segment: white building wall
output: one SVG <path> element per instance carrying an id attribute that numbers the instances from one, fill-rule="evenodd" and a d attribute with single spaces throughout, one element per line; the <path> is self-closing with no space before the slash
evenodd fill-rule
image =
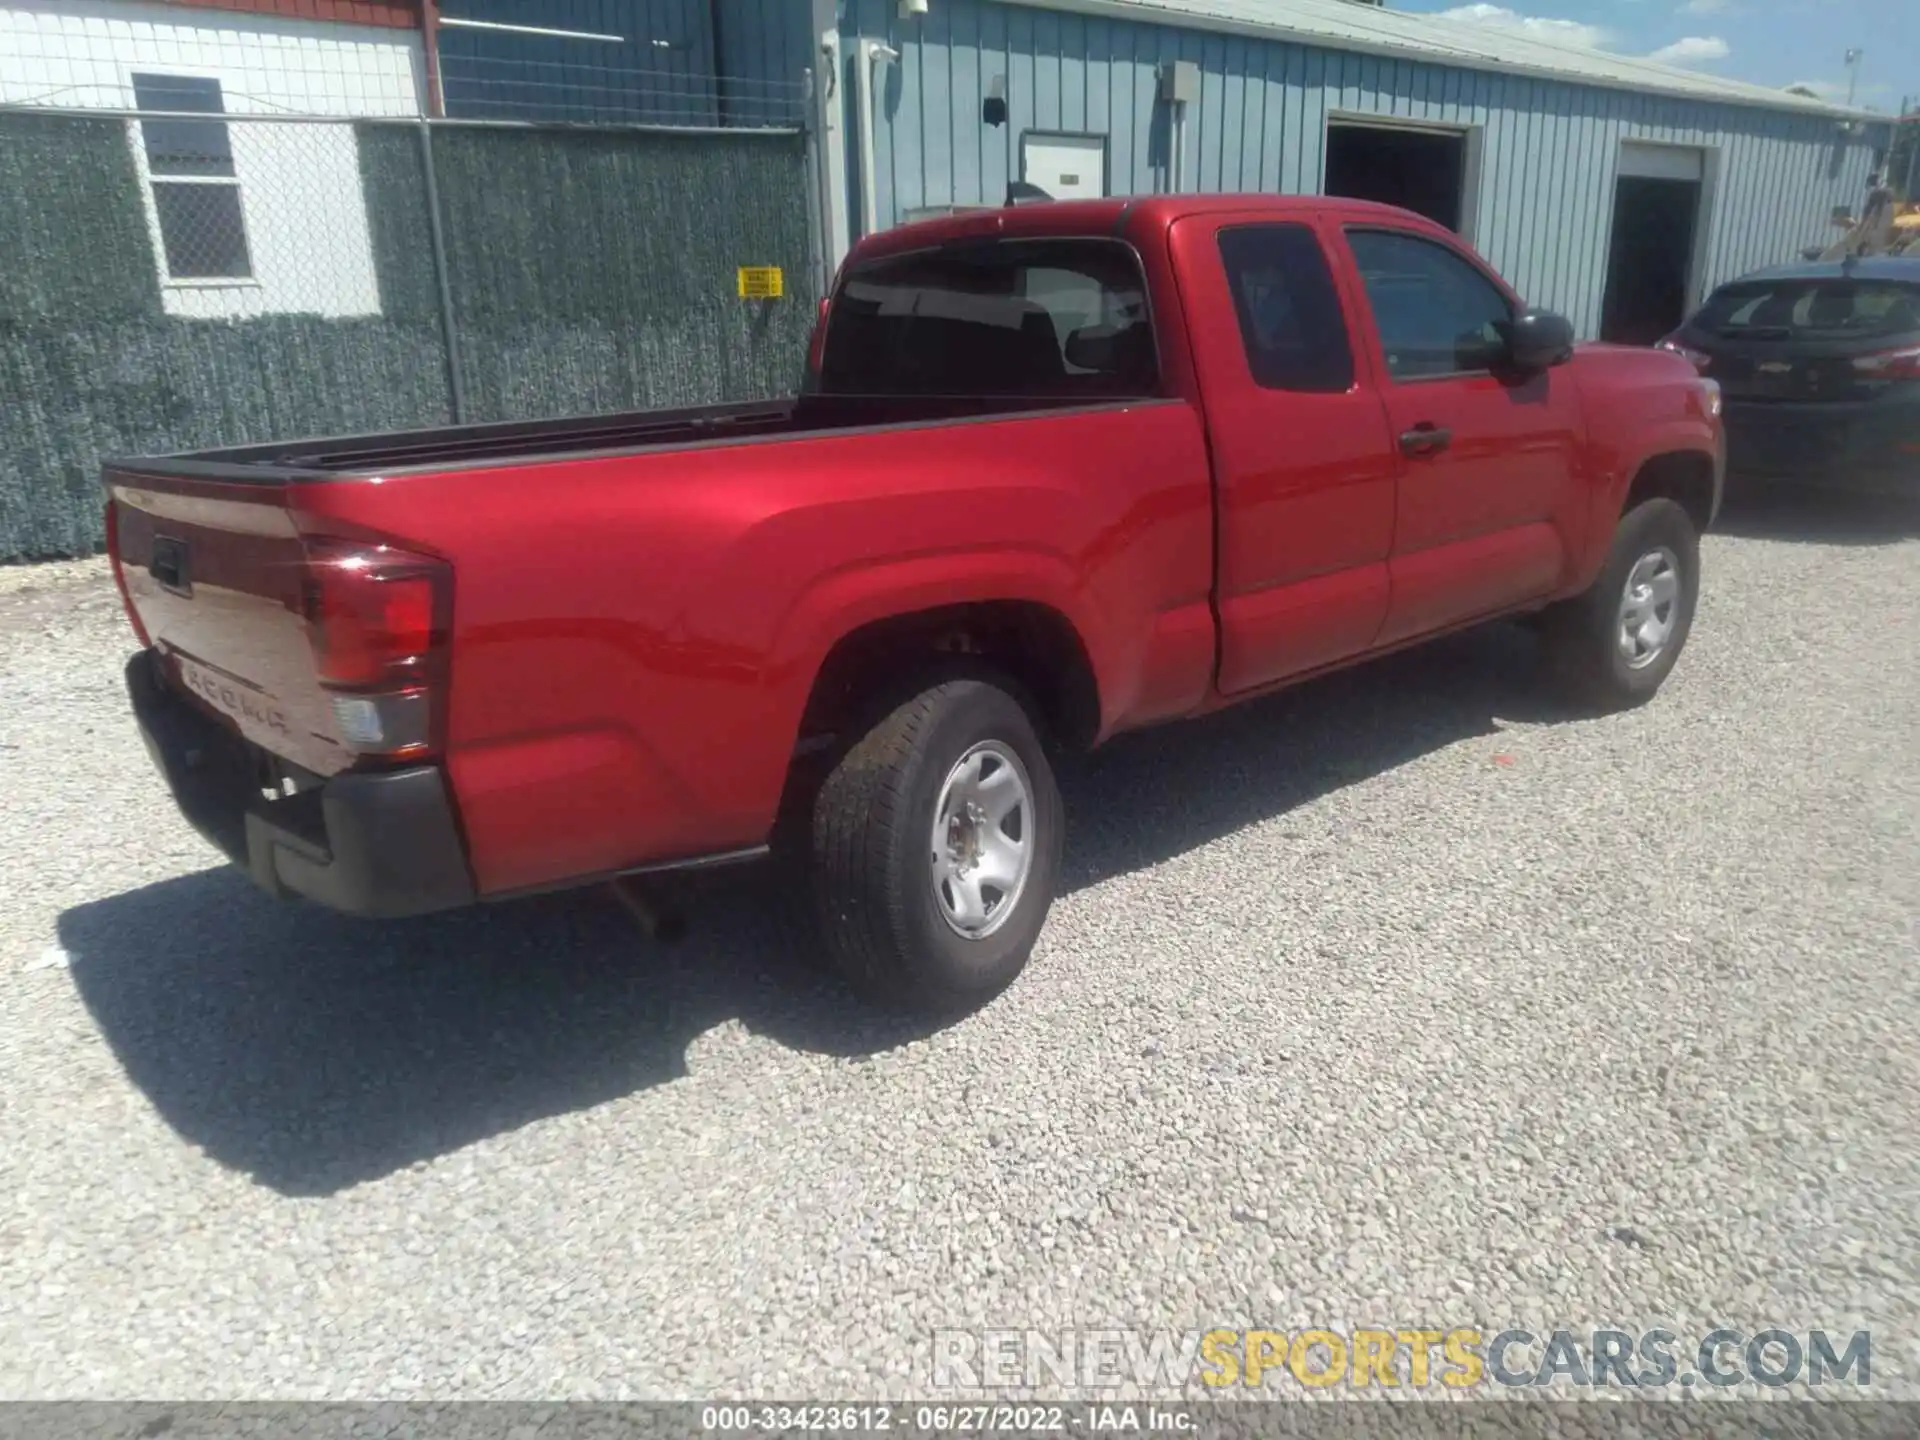
<path id="1" fill-rule="evenodd" d="M 354 132 L 351 125 L 271 120 L 277 115 L 358 117 L 418 115 L 425 90 L 419 33 L 116 0 L 0 0 L 0 103 L 108 110 L 134 109 L 134 72 L 215 79 L 220 82 L 253 273 L 248 280 L 176 280 L 168 275 L 140 124 L 127 121 L 128 140 L 138 167 L 165 310 L 176 315 L 217 319 L 292 312 L 339 317 L 378 314 L 379 302 Z"/>

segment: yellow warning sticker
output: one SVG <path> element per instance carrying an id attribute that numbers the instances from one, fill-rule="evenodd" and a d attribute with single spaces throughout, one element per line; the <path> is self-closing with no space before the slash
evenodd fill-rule
<path id="1" fill-rule="evenodd" d="M 744 299 L 780 299 L 784 293 L 784 278 L 782 268 L 773 266 L 741 266 L 738 271 L 738 296 Z"/>

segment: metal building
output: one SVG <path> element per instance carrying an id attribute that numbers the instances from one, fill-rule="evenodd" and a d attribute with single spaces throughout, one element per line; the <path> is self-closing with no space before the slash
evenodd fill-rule
<path id="1" fill-rule="evenodd" d="M 1532 301 L 1568 313 L 1584 335 L 1646 342 L 1719 281 L 1831 239 L 1835 210 L 1858 208 L 1891 135 L 1886 121 L 1794 94 L 1520 36 L 1338 0 L 725 0 L 719 6 L 722 53 L 746 56 L 746 37 L 775 64 L 805 54 L 815 73 L 823 231 L 834 259 L 856 235 L 929 212 L 1003 203 L 1010 183 L 1024 179 L 1060 195 L 1216 190 L 1350 194 L 1407 204 L 1454 226 Z"/>

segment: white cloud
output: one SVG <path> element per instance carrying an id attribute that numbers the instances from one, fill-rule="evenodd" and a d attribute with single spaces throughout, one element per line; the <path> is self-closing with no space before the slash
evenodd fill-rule
<path id="1" fill-rule="evenodd" d="M 1845 83 L 1826 80 L 1797 80 L 1786 88 L 1807 91 L 1821 99 L 1837 102 L 1845 102 L 1849 88 Z M 1867 83 L 1856 86 L 1855 99 L 1862 104 L 1873 98 L 1891 95 L 1892 87 L 1884 83 Z"/>
<path id="2" fill-rule="evenodd" d="M 1483 0 L 1437 12 L 1437 18 L 1514 32 L 1583 49 L 1614 49 L 1615 35 L 1603 26 L 1556 18 L 1533 16 Z M 1654 51 L 1647 59 L 1680 66 L 1700 65 L 1726 59 L 1732 51 L 1727 41 L 1717 36 L 1688 36 Z M 1735 0 L 1683 0 L 1682 11 L 1704 14 L 1732 10 Z"/>
<path id="3" fill-rule="evenodd" d="M 1612 37 L 1603 27 L 1562 19 L 1522 15 L 1514 10 L 1483 1 L 1459 6 L 1437 13 L 1439 18 L 1522 32 L 1533 37 L 1588 49 L 1604 48 Z"/>
<path id="4" fill-rule="evenodd" d="M 1727 58 L 1731 52 L 1729 44 L 1723 38 L 1689 36 L 1676 41 L 1653 52 L 1647 57 L 1653 61 L 1682 66 L 1713 62 Z"/>

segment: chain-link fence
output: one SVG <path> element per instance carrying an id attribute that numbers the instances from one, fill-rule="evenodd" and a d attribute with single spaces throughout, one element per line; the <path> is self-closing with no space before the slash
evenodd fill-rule
<path id="1" fill-rule="evenodd" d="M 97 474 L 102 458 L 310 435 L 757 398 L 790 390 L 799 377 L 816 281 L 803 82 L 735 81 L 644 70 L 544 72 L 470 56 L 443 82 L 469 118 L 425 121 L 413 111 L 417 92 L 375 66 L 341 67 L 329 52 L 299 86 L 276 78 L 274 95 L 330 101 L 353 114 L 296 114 L 206 67 L 164 60 L 103 79 L 81 66 L 51 67 L 33 105 L 0 103 L 0 561 L 94 551 L 101 540 Z M 743 300 L 738 271 L 747 266 L 782 269 L 784 298 Z"/>
<path id="2" fill-rule="evenodd" d="M 515 119 L 604 124 L 636 124 L 683 128 L 798 128 L 804 121 L 806 90 L 804 81 L 722 76 L 642 67 L 615 67 L 581 62 L 442 53 L 440 85 L 447 113 L 464 118 Z"/>

